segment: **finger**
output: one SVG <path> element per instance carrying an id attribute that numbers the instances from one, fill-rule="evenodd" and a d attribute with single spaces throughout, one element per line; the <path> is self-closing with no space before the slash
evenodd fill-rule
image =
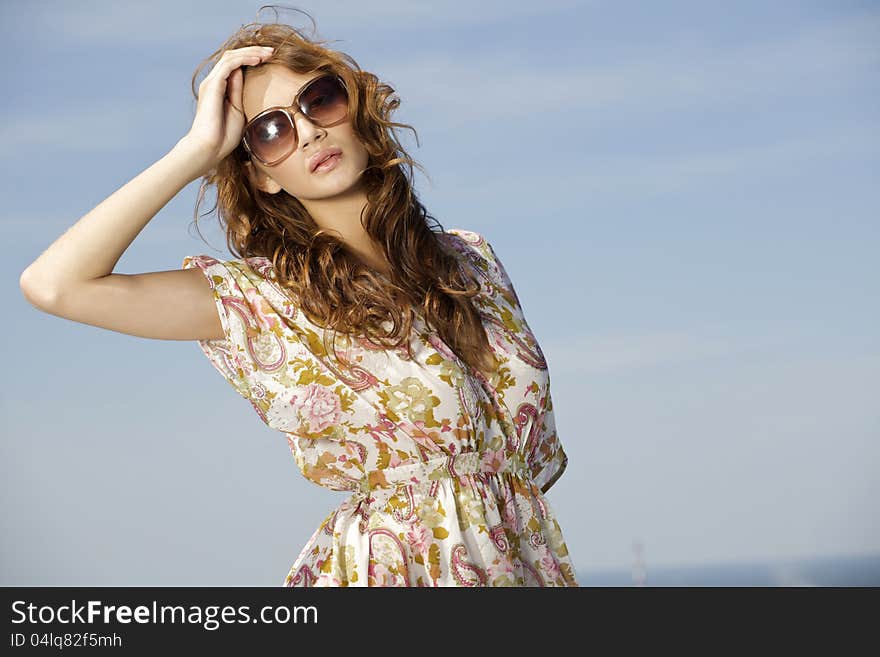
<path id="1" fill-rule="evenodd" d="M 260 56 L 258 57 L 263 58 L 274 52 L 265 50 L 265 48 L 261 46 L 250 46 L 239 49 L 224 51 L 218 63 L 224 59 L 244 57 L 249 57 L 255 55 Z"/>
<path id="2" fill-rule="evenodd" d="M 256 65 L 262 61 L 267 55 L 260 51 L 249 48 L 247 51 L 226 51 L 221 57 L 204 80 L 226 80 L 232 70 L 243 65 Z"/>
<path id="3" fill-rule="evenodd" d="M 248 46 L 236 49 L 227 50 L 223 52 L 221 56 L 230 56 L 245 53 L 256 52 L 260 52 L 264 50 L 264 46 L 252 45 L 254 46 Z"/>
<path id="4" fill-rule="evenodd" d="M 243 115 L 243 76 L 242 69 L 238 66 L 230 75 L 228 79 L 227 90 L 227 98 L 232 106 Z"/>

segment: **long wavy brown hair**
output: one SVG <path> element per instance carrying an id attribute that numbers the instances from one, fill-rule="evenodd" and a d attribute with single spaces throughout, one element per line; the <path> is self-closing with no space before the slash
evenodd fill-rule
<path id="1" fill-rule="evenodd" d="M 419 138 L 413 126 L 392 121 L 389 115 L 401 104 L 392 87 L 362 69 L 351 56 L 328 47 L 326 41 L 308 37 L 300 30 L 277 21 L 273 23 L 250 23 L 243 26 L 197 67 L 191 82 L 196 100 L 198 73 L 213 66 L 225 50 L 260 45 L 275 47 L 269 62 L 284 65 L 296 73 L 332 72 L 342 77 L 349 92 L 349 118 L 354 132 L 370 155 L 362 177 L 368 200 L 360 221 L 368 234 L 382 247 L 391 270 L 389 279 L 361 263 L 337 236 L 320 228 L 299 200 L 282 189 L 274 195 L 259 190 L 245 172 L 246 152 L 241 144 L 201 179 L 193 220 L 198 225 L 199 208 L 210 186 L 216 186 L 216 211 L 230 251 L 237 258 L 261 256 L 272 260 L 277 283 L 286 289 L 310 321 L 324 329 L 324 348 L 339 362 L 336 335 L 359 336 L 384 349 L 398 349 L 404 344 L 407 356 L 413 358 L 410 337 L 417 308 L 425 321 L 467 366 L 490 377 L 498 365 L 473 299 L 481 285 L 463 258 L 437 235 L 445 233 L 441 224 L 428 213 L 412 189 L 413 166 L 425 170 L 405 152 L 392 127 L 409 128 Z M 390 319 L 390 331 L 382 325 Z M 429 219 L 439 231 L 431 230 Z"/>

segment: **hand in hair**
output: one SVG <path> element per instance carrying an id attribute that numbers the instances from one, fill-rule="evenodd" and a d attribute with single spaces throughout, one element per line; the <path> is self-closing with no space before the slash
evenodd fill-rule
<path id="1" fill-rule="evenodd" d="M 242 97 L 243 89 L 243 75 L 241 67 L 245 65 L 256 66 L 272 55 L 272 51 L 255 45 L 224 51 L 220 58 L 199 86 L 196 115 L 192 127 L 182 140 L 192 147 L 203 172 L 213 168 L 239 145 L 245 125 Z"/>

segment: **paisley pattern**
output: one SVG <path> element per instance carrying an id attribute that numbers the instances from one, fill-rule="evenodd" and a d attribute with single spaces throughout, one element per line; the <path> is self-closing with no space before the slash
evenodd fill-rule
<path id="1" fill-rule="evenodd" d="M 361 340 L 340 336 L 336 345 L 344 359 L 336 360 L 321 328 L 309 321 L 275 279 L 270 258 L 253 257 L 221 261 L 206 255 L 185 256 L 183 269 L 199 267 L 209 282 L 224 332 L 223 338 L 197 342 L 214 367 L 268 426 L 282 433 L 302 474 L 317 485 L 348 494 L 314 532 L 291 565 L 282 585 L 292 587 L 354 586 L 577 586 L 574 568 L 556 516 L 545 494 L 567 467 L 567 458 L 556 432 L 547 362 L 529 327 L 507 272 L 484 236 L 472 231 L 454 228 L 437 234 L 438 241 L 478 275 L 481 286 L 476 302 L 493 350 L 504 365 L 490 378 L 471 370 L 418 316 L 411 338 L 414 359 L 402 348 L 386 350 Z"/>

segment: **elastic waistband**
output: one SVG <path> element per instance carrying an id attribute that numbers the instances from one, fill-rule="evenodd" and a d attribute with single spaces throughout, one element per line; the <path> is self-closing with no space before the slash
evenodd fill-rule
<path id="1" fill-rule="evenodd" d="M 419 484 L 439 479 L 480 473 L 491 474 L 509 472 L 525 477 L 530 477 L 530 471 L 523 457 L 518 453 L 506 453 L 502 450 L 482 452 L 464 452 L 456 454 L 443 454 L 432 457 L 424 461 L 408 462 L 395 466 L 369 471 L 359 481 L 359 492 L 366 494 L 377 489 L 391 488 L 408 483 Z"/>

